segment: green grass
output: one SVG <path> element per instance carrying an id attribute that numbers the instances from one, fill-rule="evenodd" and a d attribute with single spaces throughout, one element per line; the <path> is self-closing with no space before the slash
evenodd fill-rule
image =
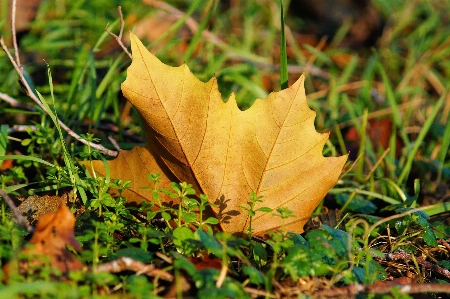
<path id="1" fill-rule="evenodd" d="M 315 71 L 308 73 L 305 85 L 310 107 L 317 111 L 316 126 L 318 131 L 331 131 L 331 137 L 323 151 L 326 156 L 346 154 L 350 148 L 346 133 L 354 128 L 362 137 L 351 150 L 358 159 L 350 161 L 342 177 L 312 216 L 318 216 L 329 209 L 343 216 L 302 234 L 294 234 L 283 230 L 271 233 L 264 241 L 247 236 L 241 238 L 206 228 L 216 219 L 196 219 L 194 212 L 205 208 L 206 200 L 194 201 L 192 186 L 172 183 L 172 190 L 159 190 L 156 175 L 149 176 L 148 188 L 154 189 L 155 204 L 161 191 L 182 199 L 183 204 L 174 209 L 167 207 L 152 212 L 153 202 L 137 207 L 128 206 L 121 193 L 131 183 L 103 177 L 89 178 L 75 162 L 86 159 L 105 159 L 95 150 L 76 141 L 55 125 L 55 115 L 88 140 L 115 149 L 107 137 L 111 135 L 124 150 L 144 142 L 145 134 L 136 111 L 127 104 L 120 91 L 130 60 L 103 30 L 109 21 L 109 30 L 117 33 L 119 28 L 117 5 L 121 5 L 126 20 L 125 31 L 138 31 L 141 20 L 156 19 L 162 12 L 139 1 L 79 1 L 44 1 L 30 29 L 20 40 L 21 60 L 31 81 L 52 113 L 30 112 L 0 101 L 0 114 L 3 121 L 0 131 L 0 163 L 13 158 L 15 167 L 0 171 L 1 189 L 14 196 L 60 194 L 76 190 L 80 196 L 70 206 L 77 216 L 76 234 L 84 249 L 78 256 L 87 266 L 94 267 L 125 255 L 145 263 L 151 263 L 173 276 L 173 282 L 157 276 L 136 275 L 133 271 L 117 273 L 94 273 L 89 270 L 71 272 L 65 280 L 46 266 L 33 273 L 15 276 L 0 284 L 0 298 L 141 298 L 156 297 L 171 289 L 175 297 L 192 296 L 202 298 L 245 298 L 257 293 L 262 297 L 308 294 L 328 287 L 339 288 L 355 283 L 371 285 L 376 281 L 414 274 L 421 283 L 450 283 L 450 279 L 422 267 L 419 257 L 449 270 L 450 251 L 439 244 L 450 237 L 448 190 L 450 179 L 450 106 L 447 95 L 450 64 L 449 14 L 437 1 L 373 1 L 386 19 L 386 26 L 377 48 L 355 50 L 337 46 L 349 27 L 343 26 L 329 47 L 319 49 L 315 45 L 293 44 L 288 31 L 283 37 L 275 21 L 281 15 L 279 2 L 236 1 L 241 6 L 228 8 L 216 1 L 172 2 L 178 9 L 187 13 L 165 29 L 165 37 L 144 42 L 165 63 L 175 66 L 186 63 L 196 76 L 205 81 L 216 75 L 224 101 L 233 91 L 241 109 L 248 109 L 256 98 L 262 98 L 288 81 L 291 85 L 301 74 L 297 71 L 286 74 L 286 70 L 312 62 Z M 28 238 L 26 231 L 15 223 L 6 204 L 0 201 L 0 257 L 2 266 L 14 256 Z M 5 54 L 0 52 L 0 91 L 23 103 L 32 104 L 17 83 L 18 77 Z M 387 153 L 368 137 L 375 129 L 373 120 L 392 119 L 392 130 L 386 132 L 390 149 Z M 411 260 L 387 261 L 378 257 L 400 250 L 410 253 Z M 250 215 L 260 208 L 258 198 L 249 194 L 249 200 L 244 208 Z M 199 30 L 193 33 L 185 26 L 188 15 L 197 21 Z M 285 22 L 294 32 L 299 30 L 297 20 L 285 14 Z M 8 132 L 16 124 L 34 126 L 25 132 Z M 207 264 L 206 257 L 211 258 L 216 267 L 196 268 L 195 263 Z M 290 211 L 281 210 L 276 215 L 282 224 Z M 182 295 L 186 277 L 191 289 Z M 393 291 L 389 298 L 407 298 Z M 362 80 L 360 88 L 345 88 Z M 302 282 L 310 283 L 310 289 L 302 290 Z M 50 67 L 52 81 L 48 79 L 46 62 Z M 171 17 L 160 15 L 157 24 Z M 347 57 L 344 64 L 336 62 L 339 57 Z M 114 198 L 107 190 L 116 190 Z M 283 50 L 284 39 L 289 51 Z M 6 24 L 0 22 L 2 33 Z"/>

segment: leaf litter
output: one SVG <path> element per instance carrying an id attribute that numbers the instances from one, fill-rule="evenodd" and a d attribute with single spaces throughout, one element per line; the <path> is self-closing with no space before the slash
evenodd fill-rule
<path id="1" fill-rule="evenodd" d="M 18 253 L 19 258 L 12 261 L 3 268 L 7 277 L 13 274 L 26 274 L 45 266 L 50 267 L 51 271 L 56 271 L 55 274 L 66 274 L 70 271 L 82 270 L 83 265 L 73 252 L 68 249 L 68 246 L 77 252 L 81 252 L 82 248 L 76 239 L 74 234 L 75 218 L 66 205 L 62 202 L 58 209 L 54 212 L 44 214 L 39 219 L 32 237 L 28 244 Z"/>

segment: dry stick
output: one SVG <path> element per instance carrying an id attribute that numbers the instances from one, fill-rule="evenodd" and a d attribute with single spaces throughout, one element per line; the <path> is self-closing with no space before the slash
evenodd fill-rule
<path id="1" fill-rule="evenodd" d="M 5 201 L 8 205 L 13 213 L 19 224 L 20 225 L 26 228 L 27 232 L 32 233 L 34 230 L 34 228 L 30 225 L 28 223 L 22 216 L 20 212 L 17 208 L 12 200 L 6 192 L 2 189 L 0 189 L 0 196 L 4 198 Z"/>
<path id="2" fill-rule="evenodd" d="M 19 75 L 20 80 L 23 84 L 26 90 L 27 95 L 46 113 L 48 113 L 45 107 L 34 93 L 25 78 L 21 69 L 12 56 L 9 52 L 7 47 L 4 42 L 3 35 L 0 39 L 0 43 L 2 48 L 7 55 Z M 57 120 L 59 124 L 69 135 L 73 137 L 77 140 L 110 156 L 115 156 L 119 155 L 117 151 L 110 150 L 99 144 L 92 143 L 87 141 L 83 139 L 77 134 L 73 131 L 58 118 Z M 18 51 L 14 56 L 18 57 Z"/>
<path id="3" fill-rule="evenodd" d="M 36 126 L 26 125 L 14 125 L 8 129 L 8 131 L 10 134 L 16 132 L 27 132 L 28 130 L 35 131 L 37 130 Z"/>
<path id="4" fill-rule="evenodd" d="M 0 92 L 0 98 L 10 104 L 10 106 L 14 107 L 15 108 L 19 108 L 28 110 L 32 111 L 36 111 L 35 107 L 34 107 L 30 105 L 24 104 L 15 99 L 8 95 Z"/>
<path id="5" fill-rule="evenodd" d="M 441 239 L 437 242 L 440 243 L 449 251 L 450 251 L 450 246 L 445 240 Z"/>
<path id="6" fill-rule="evenodd" d="M 119 45 L 130 58 L 131 59 L 132 59 L 132 55 L 124 45 L 121 39 L 122 39 L 122 37 L 124 26 L 124 22 L 121 6 L 118 6 L 118 10 L 120 17 L 121 24 L 120 31 L 119 35 L 116 35 L 109 30 L 108 27 L 109 23 L 108 22 L 105 28 L 105 31 L 115 38 L 117 42 Z"/>
<path id="7" fill-rule="evenodd" d="M 143 274 L 154 277 L 158 277 L 164 280 L 169 281 L 173 281 L 173 275 L 165 271 L 157 269 L 151 264 L 146 264 L 135 260 L 129 257 L 120 257 L 119 259 L 106 263 L 100 265 L 95 268 L 93 272 L 99 272 L 118 273 L 124 271 L 133 271 L 139 274 Z"/>
<path id="8" fill-rule="evenodd" d="M 221 288 L 224 282 L 228 271 L 228 267 L 226 263 L 224 263 L 221 268 L 218 278 L 216 282 L 216 288 Z"/>
<path id="9" fill-rule="evenodd" d="M 15 23 L 16 17 L 16 10 L 17 0 L 13 0 L 12 5 L 11 28 L 12 32 L 13 44 L 14 49 L 16 58 L 16 63 L 20 70 L 22 70 L 22 67 L 20 62 L 18 46 L 17 44 L 16 29 Z"/>
<path id="10" fill-rule="evenodd" d="M 421 265 L 444 276 L 449 279 L 450 279 L 450 271 L 424 260 L 423 259 L 419 257 L 415 257 L 416 261 Z M 394 261 L 397 260 L 401 259 L 406 260 L 412 260 L 412 258 L 410 254 L 409 254 L 405 251 L 401 249 L 399 249 L 399 251 L 395 253 L 391 253 L 385 254 L 386 259 Z"/>
<path id="11" fill-rule="evenodd" d="M 114 148 L 118 151 L 122 150 L 121 149 L 119 145 L 116 141 L 112 136 L 108 136 L 108 140 L 113 144 Z"/>
<path id="12" fill-rule="evenodd" d="M 169 264 L 173 264 L 173 262 L 172 258 L 169 257 L 160 252 L 156 252 L 155 254 L 161 259 L 168 263 Z"/>

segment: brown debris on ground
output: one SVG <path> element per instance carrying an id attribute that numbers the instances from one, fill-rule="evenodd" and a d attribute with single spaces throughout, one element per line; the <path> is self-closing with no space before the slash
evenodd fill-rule
<path id="1" fill-rule="evenodd" d="M 42 215 L 56 211 L 59 208 L 61 204 L 67 204 L 68 202 L 73 200 L 71 195 L 64 194 L 61 196 L 51 196 L 47 195 L 41 196 L 34 195 L 29 197 L 25 199 L 18 199 L 22 201 L 17 208 L 22 215 L 28 220 L 29 224 L 34 226 Z"/>
<path id="2" fill-rule="evenodd" d="M 24 274 L 29 274 L 35 270 L 48 265 L 54 274 L 60 273 L 65 274 L 70 271 L 83 269 L 83 264 L 77 258 L 74 253 L 67 248 L 69 244 L 75 251 L 79 252 L 83 249 L 76 240 L 74 234 L 75 218 L 68 208 L 65 204 L 61 204 L 57 211 L 43 215 L 38 222 L 34 233 L 28 245 L 18 254 L 19 258 L 12 261 L 3 268 L 6 277 L 17 273 Z"/>

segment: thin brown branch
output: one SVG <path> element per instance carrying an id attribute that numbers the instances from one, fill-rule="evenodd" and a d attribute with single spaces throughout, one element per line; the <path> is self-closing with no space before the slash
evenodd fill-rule
<path id="1" fill-rule="evenodd" d="M 22 70 L 22 67 L 20 61 L 18 46 L 17 41 L 16 28 L 15 24 L 16 18 L 16 14 L 17 0 L 13 0 L 12 3 L 12 7 L 11 26 L 12 34 L 14 51 L 15 53 L 16 60 L 15 60 L 18 67 L 18 68 Z"/>
<path id="2" fill-rule="evenodd" d="M 121 150 L 119 145 L 116 141 L 112 136 L 108 136 L 109 141 L 111 142 L 116 150 L 119 151 Z"/>
<path id="3" fill-rule="evenodd" d="M 17 108 L 25 109 L 31 111 L 36 111 L 35 107 L 30 105 L 24 104 L 15 99 L 8 95 L 0 92 L 0 98 L 10 104 L 12 107 Z"/>
<path id="4" fill-rule="evenodd" d="M 441 239 L 437 242 L 443 245 L 449 252 L 450 250 L 450 246 L 445 240 Z"/>
<path id="5" fill-rule="evenodd" d="M 0 189 L 0 195 L 5 201 L 14 215 L 17 220 L 19 225 L 23 226 L 27 231 L 27 232 L 31 233 L 35 230 L 34 229 L 22 216 L 20 212 L 17 208 L 12 200 L 6 192 L 2 189 Z"/>
<path id="6" fill-rule="evenodd" d="M 124 22 L 121 6 L 118 6 L 118 10 L 120 17 L 121 24 L 120 29 L 119 35 L 117 35 L 111 32 L 108 28 L 109 23 L 106 25 L 105 30 L 108 33 L 115 38 L 117 42 L 119 45 L 130 58 L 131 59 L 132 59 L 132 55 L 125 46 L 122 41 L 122 37 L 124 26 Z"/>
<path id="7" fill-rule="evenodd" d="M 160 252 L 156 252 L 155 254 L 161 259 L 168 263 L 169 264 L 173 264 L 173 262 L 172 258 L 171 258 Z"/>
<path id="8" fill-rule="evenodd" d="M 427 268 L 444 276 L 448 279 L 450 279 L 450 271 L 446 269 L 426 261 L 419 257 L 416 257 L 416 259 L 417 263 Z M 412 258 L 410 254 L 403 250 L 399 249 L 399 251 L 394 253 L 390 253 L 385 255 L 388 260 L 400 260 L 398 259 L 407 260 L 412 260 Z"/>
<path id="9" fill-rule="evenodd" d="M 29 85 L 25 78 L 21 69 L 10 53 L 7 47 L 4 42 L 3 35 L 0 39 L 0 43 L 2 48 L 7 55 L 17 72 L 24 87 L 28 96 L 46 113 L 49 114 L 45 107 L 41 102 Z M 71 136 L 82 143 L 90 146 L 110 156 L 115 156 L 119 155 L 117 151 L 110 150 L 99 144 L 91 143 L 83 139 L 77 134 L 73 131 L 58 118 L 57 119 L 59 125 Z"/>
<path id="10" fill-rule="evenodd" d="M 12 125 L 14 126 L 10 127 L 8 131 L 10 134 L 16 132 L 28 132 L 29 130 L 34 131 L 35 131 L 37 130 L 36 126 L 24 125 Z"/>
<path id="11" fill-rule="evenodd" d="M 133 271 L 138 274 L 144 274 L 153 277 L 158 277 L 164 280 L 169 281 L 173 281 L 173 275 L 165 271 L 156 268 L 151 264 L 146 264 L 135 260 L 129 257 L 120 257 L 119 259 L 106 263 L 99 265 L 93 272 L 100 272 L 117 273 L 125 271 Z"/>

